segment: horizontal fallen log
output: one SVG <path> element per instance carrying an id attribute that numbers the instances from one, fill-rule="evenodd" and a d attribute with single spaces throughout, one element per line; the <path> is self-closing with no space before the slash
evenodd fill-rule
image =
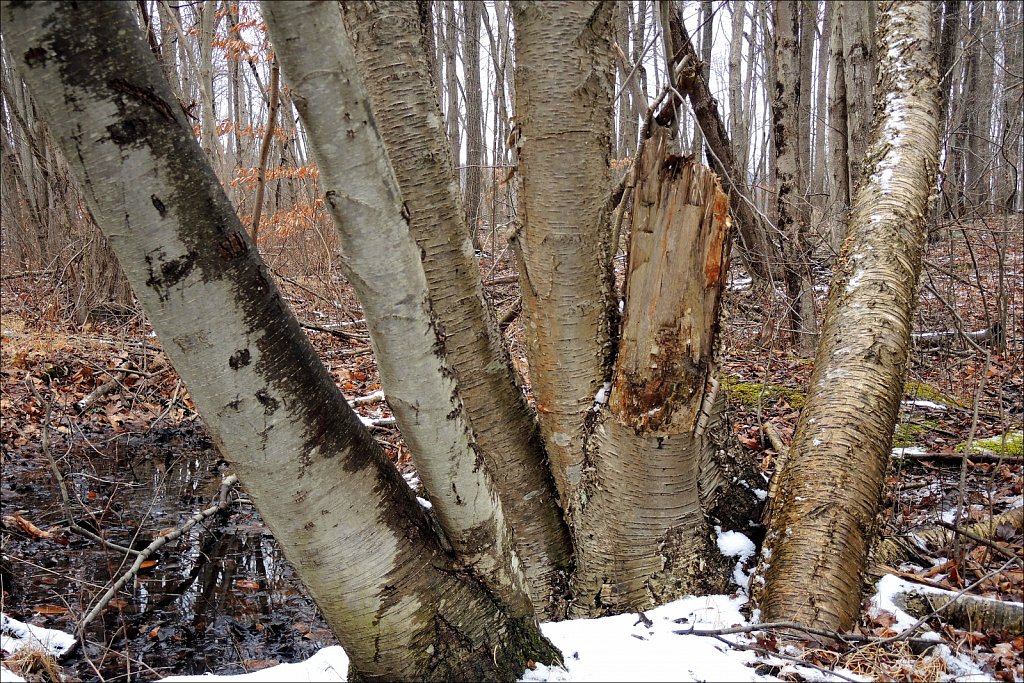
<path id="1" fill-rule="evenodd" d="M 928 559 L 921 556 L 926 546 L 941 547 L 951 544 L 953 531 L 939 526 L 931 526 L 922 528 L 901 536 L 891 536 L 883 539 L 879 542 L 871 556 L 871 564 L 877 567 L 882 566 L 896 567 L 905 562 L 919 563 Z M 982 538 L 991 538 L 1001 524 L 1010 524 L 1017 532 L 1024 528 L 1024 508 L 1016 508 L 963 528 Z"/>
<path id="2" fill-rule="evenodd" d="M 938 331 L 916 333 L 911 336 L 915 346 L 922 348 L 933 348 L 948 345 L 958 339 L 966 339 L 976 344 L 1000 338 L 1003 334 L 1003 329 L 1001 323 L 995 322 L 987 329 L 971 332 L 958 330 Z"/>
<path id="3" fill-rule="evenodd" d="M 928 452 L 924 453 L 906 452 L 898 453 L 893 456 L 898 459 L 929 460 L 940 460 L 953 461 L 957 463 L 963 461 L 965 453 L 938 453 Z M 971 461 L 982 462 L 1020 462 L 1024 460 L 1024 456 L 1010 455 L 1003 455 L 992 453 L 972 452 L 967 454 L 967 459 Z"/>
<path id="4" fill-rule="evenodd" d="M 933 588 L 896 593 L 893 597 L 893 603 L 916 618 L 934 611 L 941 611 L 946 621 L 961 629 L 972 631 L 1001 630 L 1005 629 L 1013 636 L 1024 635 L 1024 604 L 1017 602 L 1008 602 L 966 594 L 958 594 Z"/>

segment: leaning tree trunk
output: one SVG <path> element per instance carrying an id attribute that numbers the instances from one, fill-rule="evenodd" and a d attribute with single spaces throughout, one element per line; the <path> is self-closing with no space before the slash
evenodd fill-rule
<path id="1" fill-rule="evenodd" d="M 475 435 L 462 401 L 456 375 L 448 359 L 445 336 L 432 311 L 420 250 L 409 230 L 410 215 L 389 162 L 338 6 L 331 3 L 312 2 L 266 3 L 261 7 L 319 168 L 327 204 L 338 232 L 342 254 L 339 262 L 362 305 L 383 389 L 446 536 L 457 554 L 478 571 L 488 588 L 524 617 L 533 613 L 508 523 L 487 469 L 481 466 Z"/>
<path id="2" fill-rule="evenodd" d="M 837 265 L 809 389 L 788 461 L 780 474 L 780 487 L 761 565 L 766 583 L 759 601 L 766 620 L 799 622 L 841 630 L 850 629 L 860 609 L 860 583 L 874 529 L 909 352 L 912 313 L 925 236 L 925 218 L 931 182 L 937 164 L 939 107 L 929 3 L 883 2 L 879 31 L 879 91 L 885 106 L 877 112 L 850 223 L 850 232 Z"/>
<path id="3" fill-rule="evenodd" d="M 344 18 L 372 100 L 378 124 L 409 215 L 409 229 L 422 250 L 422 260 L 434 310 L 443 329 L 450 362 L 457 375 L 462 400 L 476 436 L 476 442 L 488 466 L 512 528 L 538 614 L 551 619 L 564 616 L 564 592 L 571 554 L 569 537 L 546 465 L 546 457 L 536 422 L 516 382 L 494 318 L 486 302 L 458 190 L 443 121 L 431 81 L 414 6 L 404 2 L 351 2 L 344 4 Z"/>
<path id="4" fill-rule="evenodd" d="M 219 449 L 232 463 L 263 516 L 349 654 L 357 676 L 366 679 L 518 679 L 527 660 L 553 656 L 532 617 L 518 616 L 485 589 L 476 570 L 445 551 L 428 515 L 340 394 L 289 310 L 219 184 L 126 4 L 109 3 L 81 6 L 58 2 L 2 3 L 5 37 L 83 188 L 90 209 L 109 238 L 141 302 L 205 420 Z"/>

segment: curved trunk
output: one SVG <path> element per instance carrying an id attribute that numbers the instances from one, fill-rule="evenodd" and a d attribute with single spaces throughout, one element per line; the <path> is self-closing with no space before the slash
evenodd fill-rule
<path id="1" fill-rule="evenodd" d="M 347 650 L 358 676 L 369 679 L 519 678 L 527 659 L 544 659 L 554 654 L 531 619 L 510 612 L 474 578 L 473 572 L 445 552 L 424 510 L 340 394 L 287 307 L 220 186 L 126 4 L 4 3 L 2 9 L 5 37 L 82 186 L 91 211 L 106 234 L 174 364 L 185 381 L 221 452 L 230 460 L 286 554 Z"/>
<path id="2" fill-rule="evenodd" d="M 864 164 L 865 172 L 853 206 L 849 235 L 837 265 L 808 394 L 789 457 L 782 472 L 774 516 L 762 560 L 766 583 L 761 604 L 766 620 L 800 622 L 837 630 L 850 629 L 860 609 L 860 583 L 880 499 L 908 356 L 915 290 L 921 263 L 927 202 L 938 155 L 938 96 L 928 3 L 886 2 L 881 13 L 879 63 L 881 101 Z"/>
<path id="3" fill-rule="evenodd" d="M 446 354 L 444 331 L 437 325 L 431 307 L 419 248 L 409 233 L 409 215 L 387 156 L 338 6 L 330 3 L 310 2 L 266 3 L 262 6 L 269 30 L 319 166 L 327 204 L 339 234 L 342 269 L 362 304 L 383 389 L 445 533 L 458 557 L 482 575 L 487 585 L 521 616 L 533 613 L 502 507 L 486 470 L 479 461 L 479 449 Z"/>
<path id="4" fill-rule="evenodd" d="M 440 110 L 431 84 L 414 6 L 405 2 L 381 3 L 349 2 L 344 5 L 344 18 L 362 68 L 378 122 L 409 216 L 409 230 L 421 248 L 423 265 L 435 313 L 444 334 L 449 360 L 457 375 L 463 404 L 512 528 L 538 613 L 553 619 L 564 614 L 564 578 L 568 568 L 572 547 L 548 470 L 536 422 L 517 384 L 495 322 L 485 299 L 461 202 Z"/>

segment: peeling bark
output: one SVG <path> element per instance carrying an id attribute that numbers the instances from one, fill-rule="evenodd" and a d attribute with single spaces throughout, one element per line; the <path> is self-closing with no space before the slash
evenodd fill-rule
<path id="1" fill-rule="evenodd" d="M 515 535 L 537 612 L 550 620 L 564 615 L 565 585 L 572 547 L 548 470 L 545 453 L 535 419 L 517 385 L 493 315 L 484 297 L 440 111 L 420 42 L 415 8 L 406 2 L 376 3 L 348 2 L 343 5 L 346 26 L 354 44 L 380 128 L 409 216 L 409 230 L 421 249 L 423 266 L 438 324 L 444 331 L 445 345 L 478 446 L 490 472 Z"/>
<path id="2" fill-rule="evenodd" d="M 779 494 L 760 568 L 766 582 L 760 601 L 766 620 L 790 620 L 837 630 L 850 629 L 860 609 L 860 580 L 873 536 L 909 352 L 913 304 L 923 249 L 927 203 L 938 156 L 938 90 L 931 31 L 930 6 L 923 3 L 884 2 L 879 29 L 880 85 L 884 107 L 878 109 L 851 218 L 850 232 L 837 265 L 807 397 L 788 460 L 780 476 Z"/>

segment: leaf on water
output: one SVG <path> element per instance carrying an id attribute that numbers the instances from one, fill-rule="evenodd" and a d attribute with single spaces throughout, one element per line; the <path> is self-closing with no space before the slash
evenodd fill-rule
<path id="1" fill-rule="evenodd" d="M 38 614 L 47 615 L 54 615 L 65 614 L 69 612 L 68 608 L 60 605 L 38 605 L 32 608 L 32 611 Z"/>

